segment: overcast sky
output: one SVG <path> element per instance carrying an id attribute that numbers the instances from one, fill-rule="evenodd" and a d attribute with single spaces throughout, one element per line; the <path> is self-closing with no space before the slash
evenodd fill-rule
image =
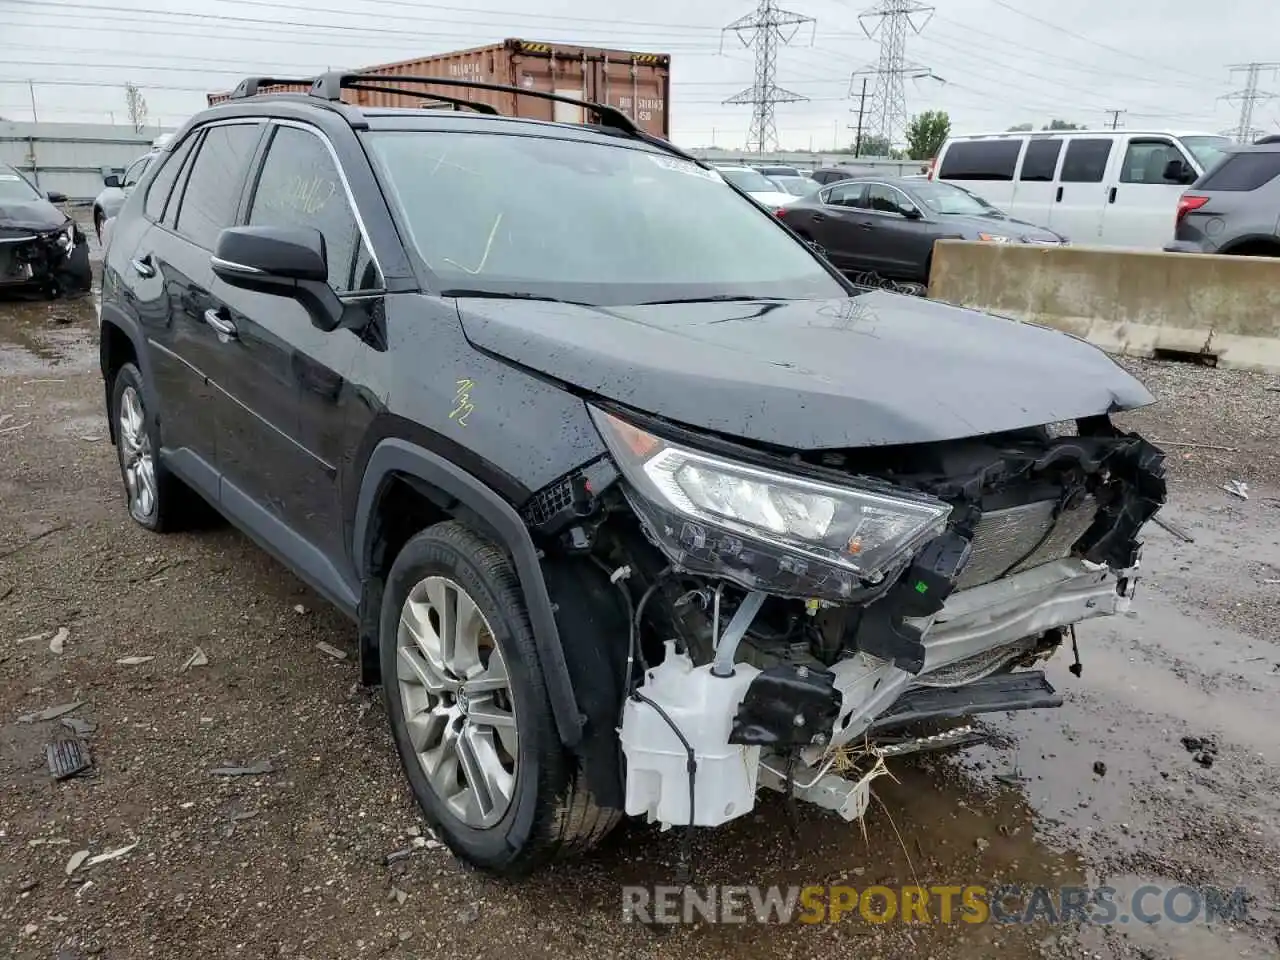
<path id="1" fill-rule="evenodd" d="M 361 66 L 478 45 L 514 36 L 672 54 L 671 137 L 682 145 L 741 147 L 748 131 L 751 108 L 719 103 L 753 81 L 752 51 L 728 34 L 721 53 L 721 27 L 752 10 L 758 0 L 645 0 L 476 0 L 480 8 L 397 0 L 0 0 L 0 117 L 31 120 L 31 79 L 40 120 L 125 122 L 124 82 L 142 87 L 153 123 L 174 126 L 204 104 L 203 91 L 227 88 L 250 72 L 309 73 L 330 66 Z M 935 14 L 907 44 L 907 56 L 943 79 L 907 82 L 908 112 L 934 108 L 949 111 L 954 133 L 975 132 L 1058 118 L 1097 127 L 1108 121 L 1107 110 L 1123 108 L 1122 125 L 1220 132 L 1237 126 L 1240 106 L 1219 99 L 1244 85 L 1244 75 L 1229 75 L 1228 64 L 1280 59 L 1280 0 L 1232 0 L 1207 8 L 1201 0 L 1072 0 L 1055 4 L 1034 0 L 938 0 Z M 809 98 L 807 102 L 777 106 L 777 124 L 782 147 L 822 149 L 850 141 L 850 72 L 877 62 L 878 44 L 863 35 L 858 16 L 873 0 L 780 0 L 782 6 L 818 21 L 779 54 L 777 83 Z M 1253 126 L 1280 133 L 1280 98 L 1258 106 Z M 1280 93 L 1280 77 L 1271 69 L 1262 75 L 1261 88 Z"/>

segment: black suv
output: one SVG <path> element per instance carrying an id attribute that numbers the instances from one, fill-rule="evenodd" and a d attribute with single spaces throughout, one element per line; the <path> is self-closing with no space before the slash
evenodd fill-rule
<path id="1" fill-rule="evenodd" d="M 1036 662 L 1057 650 L 1070 624 L 1125 609 L 1135 581 L 1140 529 L 1165 499 L 1160 451 L 1111 425 L 1108 414 L 1151 402 L 1147 390 L 1089 344 L 1055 332 L 915 298 L 859 290 L 786 227 L 703 164 L 640 131 L 616 108 L 571 100 L 598 119 L 582 125 L 500 116 L 474 91 L 531 97 L 551 115 L 550 94 L 464 81 L 325 74 L 306 93 L 258 95 L 259 78 L 185 124 L 150 166 L 109 231 L 101 309 L 101 365 L 111 426 L 133 519 L 156 532 L 185 523 L 203 498 L 355 621 L 364 682 L 383 685 L 395 743 L 417 801 L 458 856 L 499 874 L 526 872 L 557 852 L 591 846 L 625 813 L 676 826 L 714 826 L 749 812 L 758 786 L 789 791 L 853 820 L 865 810 L 867 776 L 850 773 L 853 742 L 901 753 L 973 740 L 970 729 L 918 740 L 903 732 L 917 719 L 1060 704 Z M 342 94 L 419 83 L 436 109 L 357 109 Z"/>

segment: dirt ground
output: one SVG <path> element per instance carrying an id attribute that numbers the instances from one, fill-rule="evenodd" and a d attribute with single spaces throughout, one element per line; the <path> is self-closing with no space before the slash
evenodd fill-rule
<path id="1" fill-rule="evenodd" d="M 1124 893 L 1146 883 L 1244 886 L 1249 893 L 1247 922 L 1101 926 L 889 924 L 656 926 L 621 922 L 621 884 L 671 882 L 680 838 L 635 824 L 618 830 L 599 853 L 514 886 L 470 873 L 426 834 L 399 772 L 378 695 L 357 686 L 351 626 L 230 527 L 160 538 L 129 521 L 106 428 L 95 350 L 93 300 L 64 303 L 0 303 L 0 944 L 18 958 L 427 957 L 446 949 L 451 958 L 877 958 L 1253 958 L 1280 955 L 1280 484 L 1276 378 L 1173 364 L 1131 363 L 1161 403 L 1127 419 L 1169 450 L 1173 484 L 1167 515 L 1195 538 L 1194 545 L 1153 527 L 1134 613 L 1080 630 L 1083 676 L 1068 673 L 1069 653 L 1050 663 L 1050 679 L 1067 697 L 1062 709 L 987 720 L 1004 741 L 962 755 L 893 763 L 862 830 L 815 810 L 800 810 L 800 838 L 792 842 L 784 803 L 765 797 L 754 814 L 694 841 L 698 884 L 1109 884 Z M 55 784 L 45 767 L 45 743 L 72 730 L 77 725 L 92 754 L 93 773 Z M 1212 767 L 1196 764 L 1180 738 L 1211 736 L 1218 742 Z M 210 771 L 264 761 L 274 772 L 230 778 Z M 120 857 L 67 871 L 74 854 L 120 851 Z M 77 703 L 63 718 L 31 719 L 33 713 Z M 1248 483 L 1247 501 L 1221 489 L 1232 479 Z M 342 661 L 316 648 L 322 641 L 348 652 Z M 198 650 L 208 663 L 182 669 Z"/>

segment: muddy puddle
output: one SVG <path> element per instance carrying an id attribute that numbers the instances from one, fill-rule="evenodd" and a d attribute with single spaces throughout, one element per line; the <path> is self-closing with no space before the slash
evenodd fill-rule
<path id="1" fill-rule="evenodd" d="M 98 295 L 96 289 L 91 295 L 75 299 L 51 300 L 0 293 L 0 375 L 31 375 L 86 372 L 97 362 L 91 336 L 96 328 Z"/>

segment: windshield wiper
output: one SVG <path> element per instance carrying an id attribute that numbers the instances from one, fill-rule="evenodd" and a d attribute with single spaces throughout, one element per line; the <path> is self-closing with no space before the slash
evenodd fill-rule
<path id="1" fill-rule="evenodd" d="M 666 299 L 642 302 L 638 305 L 652 305 L 711 302 L 754 302 L 764 300 L 775 300 L 779 298 L 758 296 L 721 294 L 698 297 Z"/>

